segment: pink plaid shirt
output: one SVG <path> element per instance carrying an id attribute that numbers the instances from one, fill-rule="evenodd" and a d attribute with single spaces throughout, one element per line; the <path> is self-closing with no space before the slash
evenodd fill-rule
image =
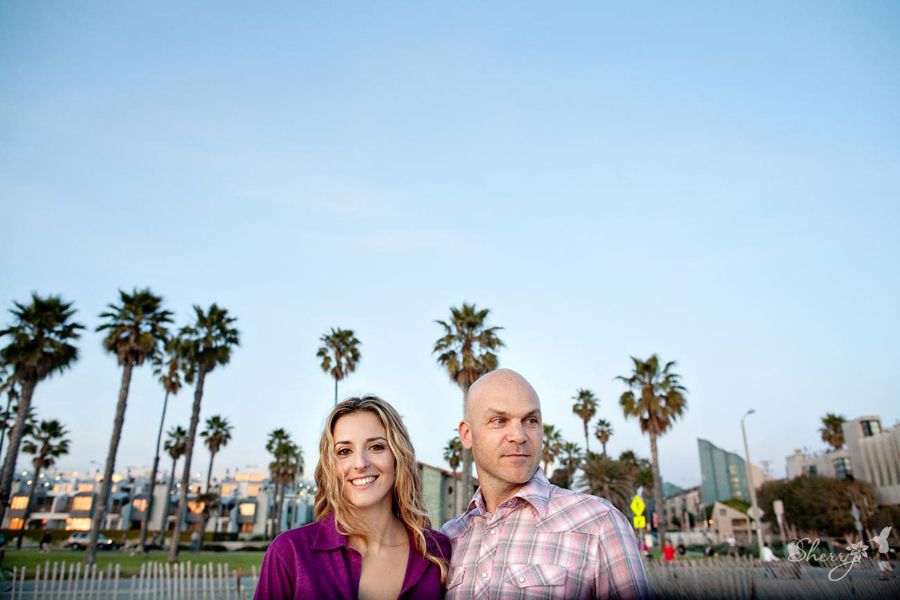
<path id="1" fill-rule="evenodd" d="M 493 515 L 487 511 L 479 488 L 465 513 L 446 523 L 441 530 L 451 539 L 452 548 L 450 576 L 448 580 L 447 599 L 485 598 L 489 599 L 540 598 L 569 599 L 598 598 L 640 599 L 651 596 L 634 533 L 626 517 L 605 499 L 560 488 L 550 483 L 539 468 L 529 482 L 513 496 L 500 504 Z"/>

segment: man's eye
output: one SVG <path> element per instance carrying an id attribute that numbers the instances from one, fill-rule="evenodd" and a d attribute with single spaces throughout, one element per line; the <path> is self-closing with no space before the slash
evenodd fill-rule
<path id="1" fill-rule="evenodd" d="M 539 419 L 535 418 L 537 417 L 532 417 L 527 420 L 527 421 L 529 424 L 536 425 L 539 423 Z"/>
<path id="2" fill-rule="evenodd" d="M 505 424 L 506 420 L 503 418 L 498 418 L 500 417 L 493 419 L 492 422 L 497 425 L 501 425 Z"/>

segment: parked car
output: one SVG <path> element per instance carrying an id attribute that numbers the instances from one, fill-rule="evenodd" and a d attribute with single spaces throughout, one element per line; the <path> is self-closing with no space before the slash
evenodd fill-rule
<path id="1" fill-rule="evenodd" d="M 63 544 L 63 547 L 72 550 L 83 550 L 87 548 L 90 532 L 74 532 L 68 536 Z M 119 547 L 117 543 L 102 534 L 98 534 L 97 545 L 98 550 L 114 550 Z"/>

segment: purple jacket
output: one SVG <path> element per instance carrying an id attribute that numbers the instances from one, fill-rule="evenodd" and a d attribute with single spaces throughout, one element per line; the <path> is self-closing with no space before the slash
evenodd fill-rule
<path id="1" fill-rule="evenodd" d="M 270 545 L 265 555 L 254 600 L 335 599 L 357 600 L 363 557 L 348 545 L 348 538 L 338 533 L 332 515 L 328 515 L 320 521 L 282 533 Z M 417 552 L 411 534 L 409 541 L 410 552 L 399 599 L 439 599 L 445 596 L 440 580 L 440 569 Z M 437 531 L 425 530 L 426 546 L 431 555 L 450 559 L 450 543 L 447 537 Z"/>

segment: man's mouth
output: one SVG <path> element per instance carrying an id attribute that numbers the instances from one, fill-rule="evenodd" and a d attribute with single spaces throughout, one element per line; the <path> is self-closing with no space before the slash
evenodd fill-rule
<path id="1" fill-rule="evenodd" d="M 351 484 L 358 489 L 364 489 L 372 486 L 378 476 L 367 476 L 350 480 Z"/>

